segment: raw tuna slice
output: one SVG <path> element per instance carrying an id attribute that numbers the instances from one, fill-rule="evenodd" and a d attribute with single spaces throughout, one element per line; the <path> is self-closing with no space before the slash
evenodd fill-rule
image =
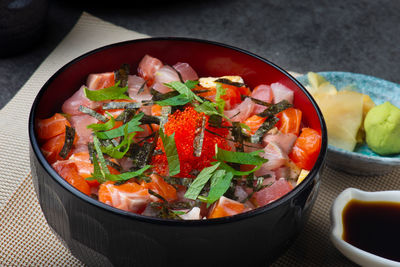
<path id="1" fill-rule="evenodd" d="M 198 80 L 198 76 L 196 72 L 194 70 L 188 63 L 183 63 L 179 62 L 172 66 L 181 74 L 183 80 L 185 81 L 190 80 Z"/>
<path id="2" fill-rule="evenodd" d="M 264 135 L 263 140 L 263 145 L 265 146 L 272 142 L 276 143 L 283 151 L 284 153 L 288 154 L 290 153 L 295 142 L 297 138 L 297 136 L 296 135 L 291 133 L 285 134 L 279 132 L 276 134 L 268 134 Z"/>
<path id="3" fill-rule="evenodd" d="M 242 122 L 244 121 L 252 115 L 254 110 L 255 105 L 253 101 L 251 99 L 247 98 L 243 101 L 243 102 L 234 108 L 229 110 L 225 110 L 224 113 L 229 119 L 230 117 L 232 121 L 237 122 Z"/>
<path id="4" fill-rule="evenodd" d="M 76 134 L 78 138 L 77 145 L 83 145 L 93 141 L 92 131 L 91 129 L 87 129 L 86 126 L 90 124 L 96 123 L 99 121 L 98 120 L 91 116 L 85 114 L 83 115 L 79 115 L 71 116 L 70 118 L 71 126 L 75 128 Z"/>
<path id="5" fill-rule="evenodd" d="M 139 75 L 145 80 L 148 81 L 148 85 L 149 85 L 153 84 L 155 72 L 160 69 L 163 65 L 163 64 L 159 59 L 152 57 L 148 55 L 145 55 L 142 59 L 139 64 L 138 71 Z"/>
<path id="6" fill-rule="evenodd" d="M 261 84 L 262 85 L 258 85 L 253 91 L 252 90 L 251 97 L 268 103 L 272 103 L 273 99 L 273 93 L 271 87 L 267 85 Z M 256 104 L 255 106 L 254 113 L 257 114 L 258 114 L 265 110 L 266 107 L 265 106 Z"/>
<path id="7" fill-rule="evenodd" d="M 75 115 L 84 114 L 78 110 L 80 105 L 93 109 L 100 107 L 103 104 L 100 102 L 95 102 L 90 100 L 86 98 L 84 94 L 84 90 L 85 86 L 82 86 L 79 90 L 75 92 L 72 96 L 63 103 L 62 108 L 62 112 L 71 115 Z"/>
<path id="8" fill-rule="evenodd" d="M 287 100 L 289 103 L 293 103 L 294 94 L 293 91 L 288 88 L 282 84 L 280 83 L 274 83 L 270 85 L 273 92 L 274 99 L 274 103 L 278 103 L 283 100 Z"/>
<path id="9" fill-rule="evenodd" d="M 108 73 L 91 74 L 88 76 L 87 81 L 87 87 L 92 90 L 96 90 L 106 88 L 111 86 L 115 84 L 115 80 L 114 73 L 112 72 L 106 72 Z"/>
<path id="10" fill-rule="evenodd" d="M 149 89 L 147 85 L 145 84 L 142 92 L 139 93 L 140 88 L 142 87 L 145 82 L 143 78 L 136 75 L 129 75 L 128 78 L 128 93 L 131 98 L 139 102 L 143 100 L 149 100 L 153 97 L 152 96 Z"/>
<path id="11" fill-rule="evenodd" d="M 272 202 L 277 199 L 281 197 L 292 190 L 293 187 L 288 183 L 285 179 L 281 178 L 274 183 L 270 186 L 263 189 L 253 194 L 252 199 L 253 203 L 258 206 L 262 206 Z"/>
<path id="12" fill-rule="evenodd" d="M 281 148 L 275 143 L 274 142 L 270 142 L 264 149 L 264 153 L 263 157 L 269 160 L 267 161 L 269 162 L 264 163 L 261 167 L 256 173 L 257 177 L 258 176 L 264 175 L 264 173 L 268 173 L 268 171 L 275 170 L 282 166 L 283 165 L 287 162 L 288 158 L 287 154 L 283 152 Z"/>

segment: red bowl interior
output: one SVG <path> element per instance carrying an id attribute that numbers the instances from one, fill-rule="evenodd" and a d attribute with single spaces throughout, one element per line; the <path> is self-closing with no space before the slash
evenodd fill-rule
<path id="1" fill-rule="evenodd" d="M 84 84 L 88 75 L 92 73 L 108 72 L 119 68 L 122 63 L 129 63 L 132 67 L 132 73 L 136 73 L 136 68 L 144 55 L 148 54 L 161 60 L 165 63 L 173 65 L 178 62 L 185 62 L 191 65 L 200 77 L 208 76 L 239 75 L 252 88 L 260 84 L 270 84 L 278 81 L 294 91 L 294 106 L 301 109 L 303 113 L 303 120 L 306 125 L 321 131 L 321 121 L 311 100 L 301 88 L 300 84 L 280 68 L 262 58 L 238 49 L 223 45 L 205 41 L 186 39 L 165 39 L 145 39 L 120 43 L 101 48 L 80 57 L 65 66 L 49 80 L 47 84 L 48 88 L 43 94 L 38 105 L 37 118 L 45 118 L 60 110 L 62 103 Z"/>

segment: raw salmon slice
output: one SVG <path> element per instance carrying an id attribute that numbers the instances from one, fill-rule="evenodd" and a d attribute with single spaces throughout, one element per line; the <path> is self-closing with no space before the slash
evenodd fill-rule
<path id="1" fill-rule="evenodd" d="M 90 195 L 91 193 L 90 187 L 86 180 L 81 176 L 80 176 L 78 172 L 77 167 L 74 163 L 68 160 L 62 160 L 64 161 L 59 161 L 55 162 L 52 166 L 60 176 L 64 178 L 67 182 L 79 190 L 87 195 Z"/>
<path id="2" fill-rule="evenodd" d="M 65 133 L 66 127 L 64 126 L 71 126 L 69 122 L 64 116 L 59 113 L 55 113 L 52 117 L 45 119 L 39 120 L 37 126 L 37 133 L 39 138 L 42 139 L 49 139 L 60 134 Z"/>
<path id="3" fill-rule="evenodd" d="M 243 212 L 245 208 L 244 204 L 222 196 L 210 211 L 208 218 L 217 218 L 221 217 L 230 216 Z"/>

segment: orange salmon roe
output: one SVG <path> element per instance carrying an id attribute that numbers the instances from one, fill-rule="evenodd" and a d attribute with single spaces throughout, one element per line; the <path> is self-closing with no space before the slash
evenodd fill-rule
<path id="1" fill-rule="evenodd" d="M 211 166 L 210 162 L 214 160 L 212 158 L 215 154 L 215 143 L 219 147 L 226 150 L 230 150 L 226 139 L 206 131 L 205 130 L 201 157 L 195 157 L 193 143 L 196 135 L 195 131 L 201 124 L 204 113 L 199 113 L 191 106 L 187 106 L 184 111 L 177 111 L 173 114 L 169 115 L 168 121 L 164 126 L 164 133 L 169 136 L 175 133 L 175 140 L 180 162 L 180 173 L 176 176 L 181 177 L 195 177 L 189 173 L 194 169 L 200 171 L 204 168 Z M 168 175 L 168 164 L 165 153 L 164 154 L 154 156 L 152 164 L 156 172 L 162 175 Z M 225 128 L 215 128 L 208 125 L 208 118 L 206 115 L 206 129 L 225 137 L 229 134 L 229 130 Z M 159 138 L 156 149 L 162 149 L 164 152 L 161 139 Z"/>

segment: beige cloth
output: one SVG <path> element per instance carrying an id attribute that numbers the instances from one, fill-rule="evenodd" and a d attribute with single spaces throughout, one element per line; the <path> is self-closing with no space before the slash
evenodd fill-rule
<path id="1" fill-rule="evenodd" d="M 30 107 L 37 92 L 49 77 L 64 64 L 79 55 L 95 48 L 114 42 L 145 37 L 144 35 L 118 27 L 87 14 L 83 13 L 75 27 L 41 65 L 9 104 L 0 111 L 0 262 L 0 266 L 78 266 L 82 265 L 61 243 L 52 233 L 43 216 L 34 191 L 29 166 L 29 142 L 27 130 L 27 124 Z M 300 236 L 287 252 L 276 261 L 274 266 L 342 266 L 353 265 L 333 247 L 329 239 L 329 209 L 334 198 L 343 190 L 349 186 L 371 191 L 400 189 L 400 175 L 399 171 L 380 177 L 355 177 L 326 168 L 324 173 L 319 195 L 309 220 Z"/>

